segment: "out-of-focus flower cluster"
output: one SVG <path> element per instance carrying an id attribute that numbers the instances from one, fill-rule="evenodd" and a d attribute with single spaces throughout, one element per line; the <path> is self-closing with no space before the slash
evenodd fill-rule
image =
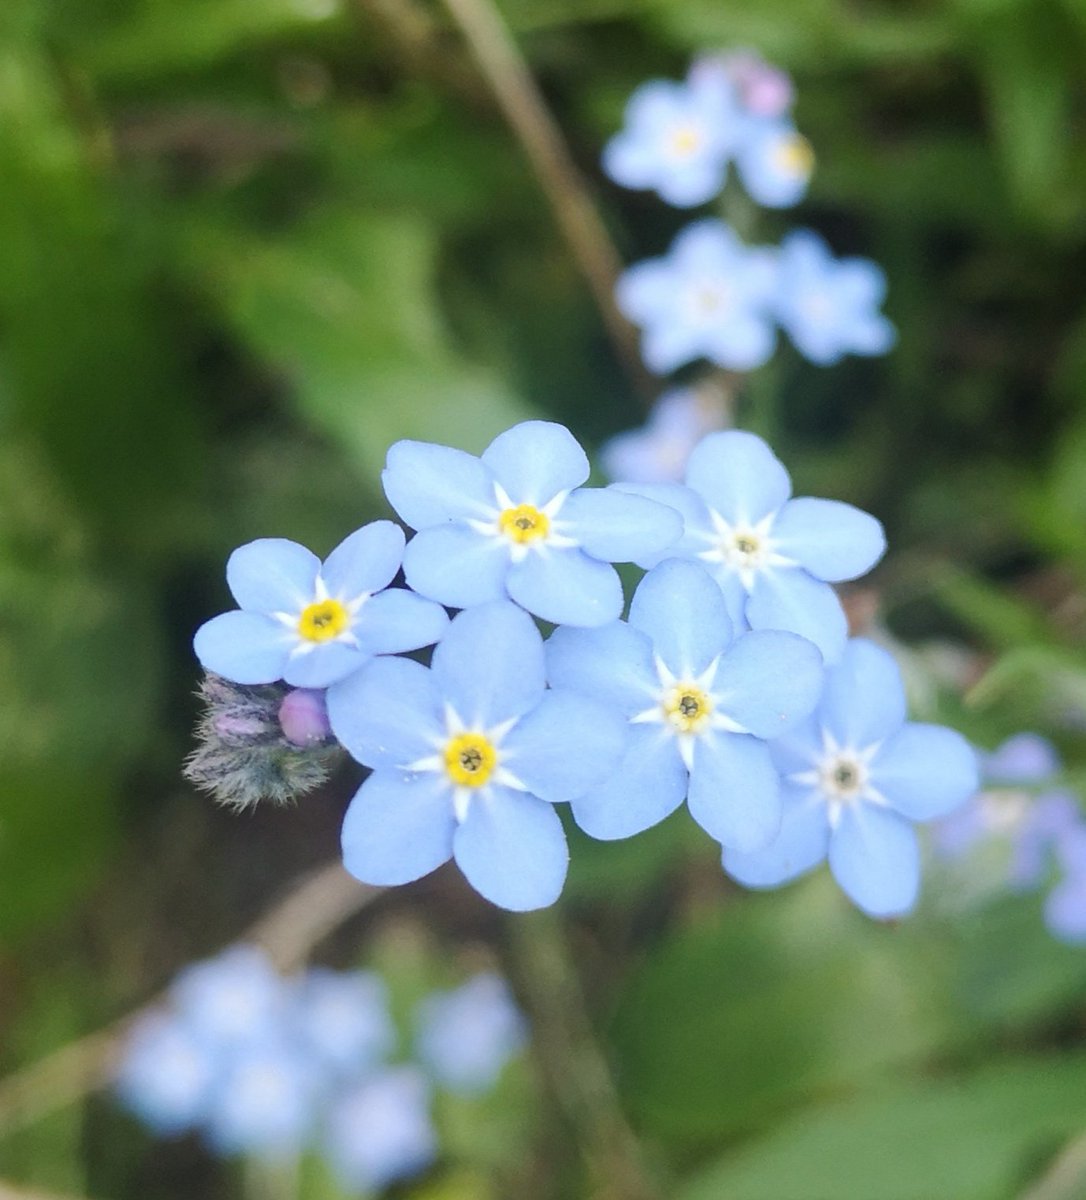
<path id="1" fill-rule="evenodd" d="M 1075 944 L 1086 944 L 1086 826 L 1076 794 L 1059 783 L 1064 768 L 1056 748 L 1046 739 L 1030 732 L 1012 736 L 983 759 L 983 788 L 965 806 L 933 827 L 933 851 L 974 879 L 977 898 L 986 898 L 1001 890 L 1032 892 L 1048 887 L 1044 902 L 1044 920 L 1049 929 L 1058 939 Z"/>
<path id="2" fill-rule="evenodd" d="M 270 538 L 244 546 L 231 557 L 226 573 L 240 610 L 209 620 L 194 641 L 204 667 L 245 689 L 281 680 L 324 681 L 323 705 L 310 688 L 293 695 L 289 722 L 321 746 L 325 719 L 334 741 L 370 771 L 344 815 L 342 846 L 347 870 L 371 885 L 396 885 L 419 879 L 452 858 L 477 892 L 516 912 L 553 904 L 564 886 L 569 854 L 558 805 L 596 839 L 626 838 L 654 825 L 682 804 L 723 850 L 725 870 L 753 887 L 782 883 L 826 857 L 849 897 L 876 917 L 902 913 L 916 901 L 920 863 L 911 823 L 944 815 L 977 787 L 973 751 L 950 729 L 905 724 L 904 694 L 892 659 L 869 645 L 849 642 L 846 617 L 832 585 L 865 574 L 885 551 L 884 533 L 877 519 L 842 501 L 793 497 L 790 475 L 761 438 L 735 430 L 710 431 L 691 450 L 683 483 L 623 483 L 588 489 L 589 459 L 566 428 L 546 422 L 526 422 L 498 436 L 480 457 L 428 442 L 399 442 L 390 449 L 382 483 L 394 510 L 416 532 L 409 542 L 390 522 L 377 522 L 350 536 L 324 564 L 295 544 Z M 645 571 L 624 618 L 624 594 L 614 562 L 634 562 Z M 428 667 L 397 652 L 434 644 Z M 401 563 L 408 589 L 387 588 Z M 545 639 L 534 617 L 558 627 Z"/>
<path id="3" fill-rule="evenodd" d="M 729 370 L 748 371 L 764 365 L 774 353 L 779 327 L 806 358 L 819 365 L 832 365 L 847 354 L 882 355 L 893 345 L 896 331 L 879 310 L 886 292 L 885 275 L 866 258 L 837 259 L 816 232 L 798 229 L 785 237 L 779 247 L 746 245 L 730 224 L 705 218 L 680 231 L 666 255 L 635 264 L 620 278 L 616 298 L 621 311 L 643 330 L 642 355 L 649 370 L 662 375 L 702 358 Z M 683 83 L 654 80 L 636 89 L 627 106 L 625 127 L 605 146 L 603 168 L 614 181 L 631 188 L 652 188 L 667 202 L 685 208 L 705 203 L 721 192 L 731 163 L 753 201 L 769 208 L 791 207 L 804 197 L 815 160 L 809 144 L 796 130 L 789 115 L 793 94 L 788 77 L 753 54 L 741 53 L 698 60 Z"/>
<path id="4" fill-rule="evenodd" d="M 411 1053 L 398 1054 L 399 1039 L 383 979 L 370 971 L 339 972 L 317 967 L 293 977 L 280 976 L 256 946 L 237 946 L 210 960 L 185 968 L 171 985 L 167 1003 L 135 1020 L 114 1078 L 119 1099 L 146 1125 L 162 1137 L 198 1131 L 215 1153 L 267 1160 L 292 1160 L 305 1153 L 321 1155 L 346 1191 L 369 1193 L 427 1168 L 440 1153 L 440 1139 L 431 1114 L 434 1088 L 478 1096 L 493 1088 L 506 1065 L 526 1043 L 528 1029 L 502 978 L 480 973 L 455 990 L 428 995 L 417 1007 L 411 1025 Z"/>

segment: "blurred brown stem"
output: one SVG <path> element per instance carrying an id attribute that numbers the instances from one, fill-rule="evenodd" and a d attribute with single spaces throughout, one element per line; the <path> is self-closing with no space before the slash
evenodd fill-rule
<path id="1" fill-rule="evenodd" d="M 0 1134 L 23 1127 L 107 1084 L 112 1077 L 129 1027 L 143 1009 L 125 1016 L 103 1030 L 84 1036 L 0 1081 Z M 356 882 L 337 861 L 305 876 L 276 904 L 237 939 L 261 945 L 281 971 L 291 971 L 302 965 L 315 945 L 347 920 L 371 903 L 383 891 Z"/>
<path id="2" fill-rule="evenodd" d="M 47 1193 L 36 1190 L 28 1190 L 10 1183 L 0 1182 L 0 1200 L 83 1200 L 73 1196 L 63 1196 L 53 1193 Z"/>
<path id="3" fill-rule="evenodd" d="M 554 119 L 525 60 L 491 0 L 443 0 L 446 7 L 463 34 L 503 114 L 522 147 L 553 210 L 558 225 L 576 263 L 591 290 L 615 350 L 634 387 L 649 403 L 653 399 L 657 388 L 642 366 L 636 332 L 617 307 L 613 290 L 623 265 Z"/>

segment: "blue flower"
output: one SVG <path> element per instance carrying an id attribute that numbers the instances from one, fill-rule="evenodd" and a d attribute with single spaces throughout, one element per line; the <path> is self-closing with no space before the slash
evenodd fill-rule
<path id="1" fill-rule="evenodd" d="M 774 208 L 790 207 L 800 201 L 806 192 L 814 165 L 814 155 L 809 142 L 785 119 L 748 119 L 735 153 L 737 171 L 745 189 L 758 204 Z"/>
<path id="2" fill-rule="evenodd" d="M 724 431 L 708 434 L 690 455 L 685 485 L 639 485 L 630 489 L 673 506 L 685 515 L 685 536 L 668 555 L 695 558 L 710 571 L 723 591 L 733 623 L 741 628 L 790 630 L 817 644 L 827 663 L 837 660 L 847 639 L 847 619 L 830 583 L 854 579 L 869 570 L 883 554 L 886 539 L 877 519 L 843 502 L 810 498 L 791 499 L 791 482 L 787 471 L 762 439 L 742 431 Z M 642 566 L 651 567 L 661 556 L 639 560 Z"/>
<path id="3" fill-rule="evenodd" d="M 373 973 L 361 971 L 342 973 L 322 968 L 311 968 L 297 985 L 294 996 L 294 1023 L 302 1043 L 317 1060 L 339 1074 L 368 1071 L 392 1051 L 396 1037 L 389 1009 L 387 989 L 382 979 Z"/>
<path id="4" fill-rule="evenodd" d="M 325 1126 L 325 1151 L 333 1171 L 345 1190 L 379 1191 L 394 1182 L 418 1173 L 432 1163 L 437 1151 L 437 1136 L 430 1117 L 429 1094 L 425 1079 L 418 1071 L 408 1067 L 396 1067 L 353 1086 L 332 1104 Z"/>
<path id="5" fill-rule="evenodd" d="M 419 1058 L 439 1083 L 451 1090 L 471 1094 L 483 1093 L 494 1086 L 505 1066 L 525 1044 L 527 1037 L 526 1024 L 504 979 L 492 973 L 481 973 L 453 991 L 432 994 L 421 1002 L 418 1010 L 416 1047 Z"/>
<path id="6" fill-rule="evenodd" d="M 706 73 L 685 83 L 653 80 L 638 87 L 627 104 L 624 129 L 609 141 L 603 153 L 604 172 L 614 181 L 627 188 L 654 189 L 667 202 L 678 207 L 692 207 L 708 201 L 720 192 L 741 122 L 730 81 L 725 77 Z"/>
<path id="7" fill-rule="evenodd" d="M 164 1137 L 177 1135 L 197 1126 L 203 1119 L 216 1070 L 217 1055 L 183 1023 L 168 1013 L 157 1011 L 140 1017 L 129 1032 L 115 1076 L 115 1085 L 122 1102 L 148 1126 Z"/>
<path id="8" fill-rule="evenodd" d="M 708 218 L 688 226 L 676 238 L 666 256 L 637 263 L 624 272 L 617 285 L 616 300 L 623 314 L 643 329 L 642 354 L 647 367 L 662 375 L 703 356 L 727 369 L 746 371 L 763 365 L 772 355 L 776 338 L 771 309 L 776 289 L 776 269 L 772 252 L 744 246 L 729 225 Z"/>
<path id="9" fill-rule="evenodd" d="M 779 779 L 765 742 L 809 714 L 817 701 L 822 679 L 821 657 L 813 645 L 792 633 L 767 631 L 735 636 L 721 591 L 698 563 L 672 558 L 647 573 L 633 597 L 628 624 L 617 622 L 599 630 L 558 629 L 547 642 L 548 675 L 555 686 L 581 691 L 629 721 L 628 749 L 622 762 L 605 781 L 573 800 L 572 809 L 579 826 L 602 840 L 628 837 L 656 824 L 687 799 L 692 817 L 722 844 L 752 850 L 771 842 L 782 820 Z"/>
<path id="10" fill-rule="evenodd" d="M 1057 842 L 1057 856 L 1062 875 L 1045 900 L 1044 917 L 1047 928 L 1060 940 L 1077 945 L 1086 944 L 1086 824 L 1080 823 Z"/>
<path id="11" fill-rule="evenodd" d="M 913 908 L 919 889 L 920 857 L 913 823 L 943 816 L 968 799 L 978 786 L 978 763 L 973 749 L 958 733 L 940 726 L 906 722 L 906 702 L 899 669 L 890 655 L 872 643 L 858 638 L 849 643 L 839 664 L 827 672 L 823 695 L 812 719 L 771 746 L 784 785 L 784 817 L 779 835 L 768 848 L 753 854 L 724 849 L 723 866 L 731 876 L 749 887 L 774 887 L 812 869 L 828 856 L 831 872 L 851 900 L 871 916 L 884 918 L 903 914 Z"/>
<path id="12" fill-rule="evenodd" d="M 286 1011 L 286 1001 L 281 978 L 265 954 L 255 946 L 234 946 L 212 959 L 192 965 L 179 973 L 171 986 L 170 995 L 179 1017 L 196 1036 L 210 1047 L 221 1047 L 266 1040 L 280 1030 Z"/>
<path id="13" fill-rule="evenodd" d="M 285 539 L 259 539 L 235 550 L 227 563 L 227 581 L 240 609 L 217 616 L 200 627 L 194 638 L 195 653 L 205 669 L 242 685 L 266 684 L 282 679 L 296 687 L 321 688 L 348 675 L 376 655 L 397 653 L 430 645 L 440 637 L 448 621 L 441 607 L 403 589 L 385 590 L 399 569 L 404 547 L 404 533 L 390 521 L 374 521 L 349 536 L 322 563 L 309 550 Z"/>
<path id="14" fill-rule="evenodd" d="M 545 690 L 543 643 L 531 617 L 508 602 L 495 602 L 460 612 L 435 650 L 430 671 L 409 659 L 380 659 L 328 691 L 328 713 L 337 738 L 358 761 L 374 769 L 349 805 L 341 832 L 345 866 L 356 877 L 370 884 L 402 884 L 423 876 L 453 857 L 470 883 L 487 899 L 510 910 L 527 910 L 550 905 L 561 893 L 569 855 L 554 803 L 572 800 L 606 776 L 621 758 L 625 735 L 625 722 L 582 695 Z"/>
<path id="15" fill-rule="evenodd" d="M 628 483 L 657 483 L 676 482 L 682 479 L 690 453 L 704 435 L 724 424 L 723 406 L 700 391 L 677 387 L 664 393 L 655 404 L 644 427 L 617 434 L 600 448 L 600 458 L 603 468 L 613 481 Z"/>
<path id="16" fill-rule="evenodd" d="M 479 458 L 453 448 L 404 440 L 391 447 L 382 480 L 391 505 L 407 524 L 419 531 L 407 546 L 403 565 L 408 584 L 420 594 L 450 607 L 464 608 L 507 598 L 548 622 L 589 626 L 604 623 L 619 616 L 623 602 L 620 580 L 611 563 L 628 561 L 666 548 L 681 535 L 681 519 L 671 509 L 615 490 L 580 488 L 589 475 L 588 457 L 567 429 L 554 423 L 531 421 L 513 427 L 495 439 Z"/>
<path id="17" fill-rule="evenodd" d="M 885 354 L 897 340 L 894 327 L 878 310 L 886 291 L 885 275 L 876 264 L 864 258 L 835 259 L 823 240 L 812 232 L 803 230 L 790 233 L 781 244 L 778 261 L 777 319 L 802 354 L 819 365 L 833 365 L 848 353 L 871 356 Z"/>

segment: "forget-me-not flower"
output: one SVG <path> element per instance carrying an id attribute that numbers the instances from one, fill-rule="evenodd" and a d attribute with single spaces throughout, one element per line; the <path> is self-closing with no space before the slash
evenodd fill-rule
<path id="1" fill-rule="evenodd" d="M 874 356 L 886 353 L 897 339 L 894 327 L 879 310 L 886 293 L 886 279 L 879 266 L 865 258 L 836 259 L 823 240 L 811 231 L 801 230 L 789 234 L 780 245 L 777 266 L 778 290 L 774 309 L 781 325 L 803 356 L 820 365 L 832 365 L 848 354 Z"/>
<path id="2" fill-rule="evenodd" d="M 401 1065 L 361 1081 L 338 1097 L 330 1109 L 325 1126 L 324 1149 L 331 1168 L 343 1187 L 349 1190 L 378 1191 L 399 1180 L 418 1173 L 435 1159 L 438 1145 L 437 1135 L 430 1116 L 430 1095 L 425 1079 L 417 1069 Z"/>
<path id="3" fill-rule="evenodd" d="M 603 170 L 612 180 L 628 188 L 653 189 L 667 202 L 678 207 L 692 207 L 710 200 L 721 191 L 742 120 L 729 79 L 706 72 L 683 83 L 654 80 L 637 87 L 626 107 L 624 128 L 607 143 L 603 155 Z"/>
<path id="4" fill-rule="evenodd" d="M 557 629 L 547 643 L 548 676 L 555 686 L 582 691 L 629 721 L 628 749 L 620 765 L 602 782 L 572 802 L 574 817 L 586 832 L 601 839 L 625 838 L 658 823 L 687 799 L 691 816 L 722 844 L 752 850 L 771 842 L 781 823 L 780 783 L 766 742 L 809 714 L 817 701 L 822 679 L 822 657 L 810 642 L 789 632 L 765 631 L 735 635 L 721 591 L 701 565 L 682 559 L 670 559 L 651 570 L 639 584 L 631 605 L 629 623 L 617 622 L 598 630 Z"/>
<path id="5" fill-rule="evenodd" d="M 773 208 L 791 207 L 802 199 L 806 192 L 814 166 L 814 153 L 809 143 L 786 118 L 768 119 L 748 119 L 735 152 L 736 169 L 745 189 L 758 204 Z"/>
<path id="6" fill-rule="evenodd" d="M 544 907 L 557 899 L 565 879 L 569 852 L 554 804 L 575 799 L 606 776 L 620 760 L 625 738 L 625 723 L 599 703 L 569 691 L 545 691 L 543 640 L 530 616 L 509 602 L 494 602 L 460 612 L 433 653 L 431 669 L 403 658 L 381 658 L 328 691 L 330 723 L 343 746 L 360 762 L 374 769 L 348 807 L 341 833 L 345 867 L 359 879 L 370 884 L 399 884 L 418 879 L 452 858 L 476 890 L 497 905 L 517 911 Z"/>
<path id="7" fill-rule="evenodd" d="M 219 1047 L 266 1040 L 276 1033 L 285 1017 L 286 1001 L 281 978 L 264 952 L 253 945 L 237 945 L 211 959 L 188 966 L 176 976 L 170 990 L 171 999 L 181 1019 L 208 1046 Z"/>
<path id="8" fill-rule="evenodd" d="M 670 546 L 681 535 L 681 517 L 665 506 L 612 489 L 581 488 L 590 473 L 585 453 L 566 427 L 550 422 L 528 421 L 500 434 L 478 458 L 462 451 L 430 443 L 400 441 L 391 447 L 382 477 L 387 498 L 404 521 L 418 531 L 405 550 L 404 571 L 408 584 L 422 595 L 451 607 L 464 608 L 507 598 L 545 620 L 560 624 L 597 625 L 617 618 L 623 606 L 621 583 L 612 562 L 627 562 Z"/>
<path id="9" fill-rule="evenodd" d="M 488 972 L 477 975 L 452 991 L 431 994 L 420 1003 L 417 1013 L 416 1049 L 420 1060 L 440 1084 L 450 1090 L 477 1095 L 493 1087 L 505 1066 L 524 1046 L 528 1034 L 525 1020 L 515 1003 L 507 983 L 498 975 Z"/>
<path id="10" fill-rule="evenodd" d="M 827 671 L 823 695 L 812 718 L 770 746 L 783 781 L 784 813 L 780 833 L 768 847 L 752 854 L 725 848 L 722 865 L 731 876 L 749 887 L 775 887 L 812 869 L 827 858 L 834 877 L 851 900 L 869 915 L 882 918 L 901 915 L 913 908 L 920 884 L 920 853 L 913 823 L 943 816 L 968 799 L 979 783 L 976 753 L 961 735 L 943 726 L 906 722 L 906 702 L 899 669 L 890 654 L 868 641 L 857 638 L 849 643 L 838 665 Z"/>
<path id="11" fill-rule="evenodd" d="M 303 1045 L 310 1049 L 318 1060 L 338 1074 L 358 1073 L 371 1069 L 394 1049 L 396 1037 L 390 1013 L 387 989 L 382 978 L 371 972 L 358 971 L 347 973 L 312 967 L 297 984 L 294 993 L 294 1022 Z"/>
<path id="12" fill-rule="evenodd" d="M 204 1117 L 216 1071 L 216 1055 L 185 1023 L 169 1013 L 156 1011 L 141 1016 L 128 1032 L 123 1053 L 115 1074 L 115 1085 L 124 1104 L 150 1128 L 162 1136 L 174 1136 L 195 1127 Z"/>
<path id="13" fill-rule="evenodd" d="M 375 521 L 361 528 L 338 545 L 323 563 L 305 547 L 283 538 L 258 539 L 233 551 L 227 565 L 227 582 L 240 609 L 217 616 L 200 627 L 194 638 L 195 653 L 205 669 L 242 685 L 266 684 L 281 680 L 298 687 L 323 688 L 358 669 L 375 655 L 399 653 L 432 644 L 441 636 L 448 619 L 441 607 L 405 589 L 386 589 L 400 567 L 405 542 L 403 531 L 391 521 Z"/>
<path id="14" fill-rule="evenodd" d="M 642 356 L 649 369 L 663 375 L 702 356 L 725 368 L 745 371 L 764 365 L 774 350 L 776 335 L 771 309 L 776 292 L 776 267 L 773 253 L 763 248 L 745 246 L 729 226 L 713 218 L 693 223 L 678 234 L 666 256 L 640 262 L 627 269 L 617 282 L 616 299 L 621 312 L 642 328 Z"/>
<path id="15" fill-rule="evenodd" d="M 723 407 L 701 391 L 689 388 L 675 388 L 664 393 L 655 404 L 644 426 L 618 434 L 604 443 L 600 450 L 600 462 L 608 475 L 614 482 L 637 483 L 661 483 L 681 481 L 691 452 L 705 434 L 725 425 Z"/>
<path id="16" fill-rule="evenodd" d="M 854 579 L 868 571 L 882 556 L 886 541 L 879 521 L 848 503 L 807 497 L 791 499 L 791 480 L 785 468 L 762 439 L 747 432 L 733 430 L 709 433 L 691 453 L 684 485 L 636 485 L 632 490 L 656 498 L 684 513 L 685 537 L 667 556 L 695 558 L 711 572 L 724 594 L 732 620 L 738 628 L 790 630 L 817 644 L 827 663 L 837 660 L 847 639 L 847 619 L 831 583 Z M 666 556 L 638 560 L 647 568 Z"/>

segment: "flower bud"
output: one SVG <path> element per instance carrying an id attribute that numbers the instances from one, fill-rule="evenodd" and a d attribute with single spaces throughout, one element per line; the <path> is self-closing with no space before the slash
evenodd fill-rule
<path id="1" fill-rule="evenodd" d="M 286 694 L 279 707 L 278 714 L 280 725 L 287 740 L 296 746 L 305 747 L 320 743 L 330 738 L 331 732 L 326 709 L 324 691 L 308 689 L 294 689 Z"/>

